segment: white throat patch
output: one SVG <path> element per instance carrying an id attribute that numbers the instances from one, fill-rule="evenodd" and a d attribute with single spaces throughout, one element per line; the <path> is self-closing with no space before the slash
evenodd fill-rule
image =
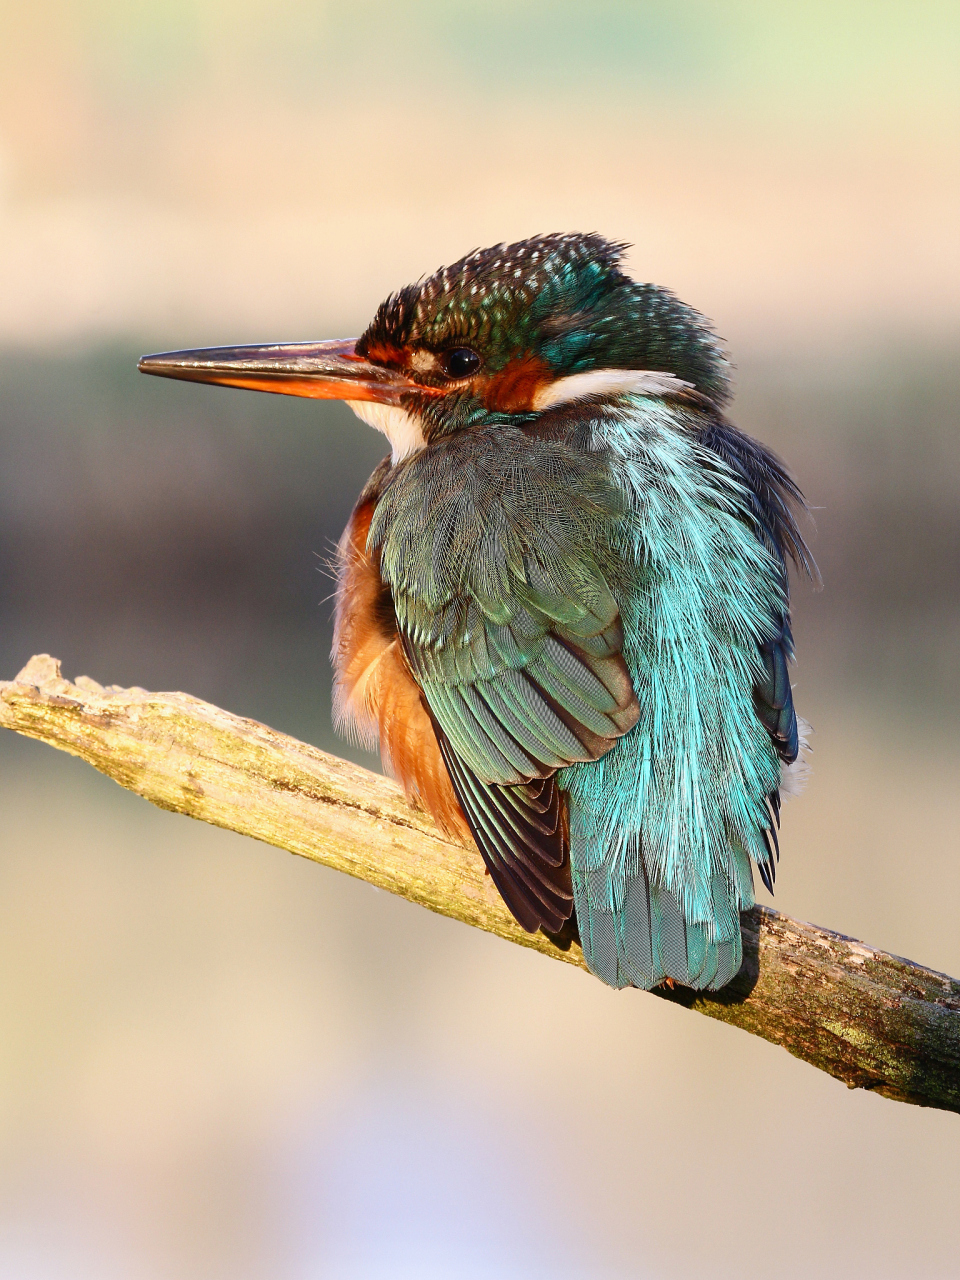
<path id="1" fill-rule="evenodd" d="M 366 400 L 345 402 L 361 420 L 383 433 L 391 444 L 393 465 L 423 448 L 426 444 L 419 421 L 400 407 Z"/>
<path id="2" fill-rule="evenodd" d="M 692 390 L 693 386 L 672 374 L 664 372 L 637 370 L 598 369 L 561 378 L 542 388 L 536 394 L 531 407 L 537 412 L 575 401 L 598 396 L 606 396 L 629 393 L 652 396 L 676 395 L 684 391 Z"/>

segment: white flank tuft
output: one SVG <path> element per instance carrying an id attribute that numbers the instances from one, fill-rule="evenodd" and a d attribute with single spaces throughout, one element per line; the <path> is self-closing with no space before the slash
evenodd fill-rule
<path id="1" fill-rule="evenodd" d="M 812 766 L 809 760 L 812 749 L 810 742 L 812 727 L 806 720 L 798 716 L 798 726 L 800 749 L 797 759 L 791 764 L 781 764 L 780 795 L 784 799 L 799 795 L 806 785 L 812 771 Z"/>

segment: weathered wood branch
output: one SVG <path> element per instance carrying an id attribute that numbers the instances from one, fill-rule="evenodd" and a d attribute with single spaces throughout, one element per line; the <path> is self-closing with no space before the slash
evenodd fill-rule
<path id="1" fill-rule="evenodd" d="M 234 715 L 185 694 L 103 687 L 83 676 L 74 685 L 61 677 L 58 661 L 44 655 L 33 658 L 13 682 L 0 682 L 0 725 L 76 755 L 156 805 L 259 839 L 352 875 L 435 911 L 583 968 L 579 947 L 561 950 L 542 934 L 528 936 L 513 920 L 484 871 L 478 853 L 444 839 L 427 817 L 411 808 L 393 782 L 254 722 Z M 743 915 L 746 962 L 734 983 L 714 996 L 678 989 L 655 993 L 760 1036 L 854 1087 L 869 1089 L 898 1100 L 960 1112 L 960 982 L 836 933 L 757 907 Z"/>

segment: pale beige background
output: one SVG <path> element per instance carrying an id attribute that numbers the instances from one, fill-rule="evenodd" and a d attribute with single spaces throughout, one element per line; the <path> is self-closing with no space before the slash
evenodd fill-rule
<path id="1" fill-rule="evenodd" d="M 551 229 L 596 229 L 630 241 L 635 274 L 668 285 L 715 320 L 738 364 L 736 418 L 785 453 L 815 504 L 824 592 L 798 587 L 798 703 L 816 724 L 816 772 L 807 796 L 787 808 L 777 906 L 960 974 L 960 440 L 957 409 L 960 314 L 960 19 L 955 3 L 296 3 L 212 0 L 0 3 L 0 649 L 7 677 L 36 649 L 57 652 L 70 675 L 189 690 L 327 745 L 329 584 L 315 574 L 380 446 L 345 410 L 148 382 L 132 372 L 138 349 L 357 333 L 384 293 L 477 245 Z M 768 1045 L 633 992 L 616 995 L 590 980 L 267 848 L 151 809 L 67 758 L 14 738 L 0 743 L 0 1277 L 276 1278 L 487 1277 L 960 1277 L 958 1119 L 851 1093 Z"/>

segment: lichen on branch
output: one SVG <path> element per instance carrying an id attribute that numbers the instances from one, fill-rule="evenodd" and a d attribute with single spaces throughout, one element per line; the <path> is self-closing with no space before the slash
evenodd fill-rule
<path id="1" fill-rule="evenodd" d="M 583 969 L 583 959 L 576 944 L 562 950 L 543 934 L 527 935 L 510 915 L 485 872 L 477 851 L 446 839 L 426 816 L 411 807 L 391 781 L 251 720 L 237 716 L 185 694 L 105 687 L 86 677 L 67 682 L 56 659 L 39 654 L 11 682 L 0 682 L 0 725 L 78 756 L 155 805 L 259 839 L 369 882 L 427 908 Z M 866 1088 L 896 1100 L 960 1112 L 960 982 L 842 935 L 797 921 L 765 907 L 743 913 L 744 965 L 734 982 L 716 994 L 661 988 L 655 994 L 765 1038 L 855 1088 Z"/>

